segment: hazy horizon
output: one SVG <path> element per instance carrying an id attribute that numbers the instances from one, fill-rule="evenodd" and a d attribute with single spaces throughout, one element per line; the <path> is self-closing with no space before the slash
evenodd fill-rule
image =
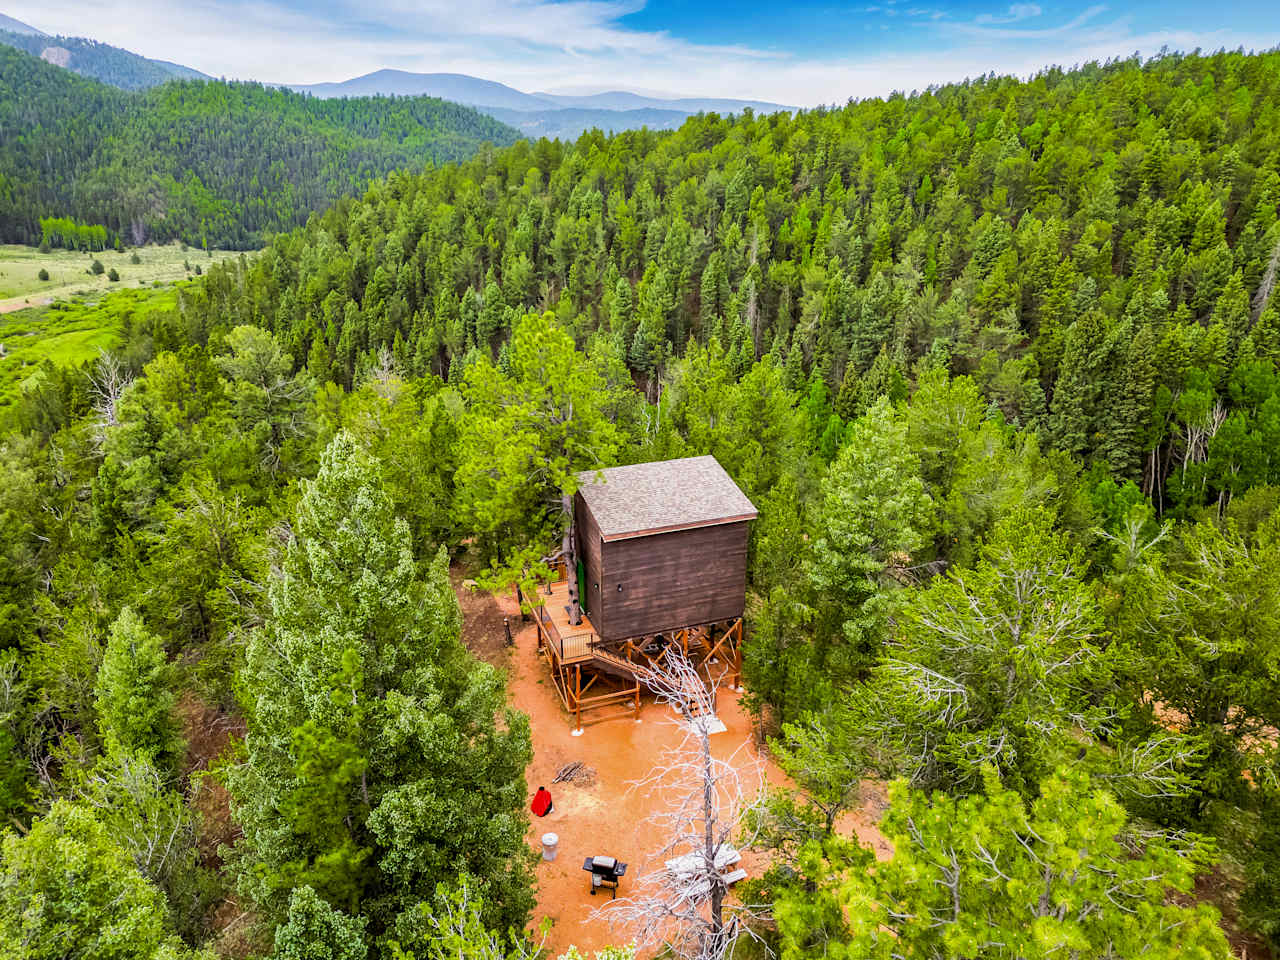
<path id="1" fill-rule="evenodd" d="M 1280 44 L 1280 22 L 1269 4 L 1251 1 L 1218 8 L 1214 28 L 1203 27 L 1203 7 L 1180 0 L 1159 4 L 921 2 L 897 0 L 834 6 L 807 1 L 781 9 L 758 3 L 685 5 L 624 0 L 480 0 L 463 8 L 436 0 L 415 4 L 392 0 L 357 4 L 341 0 L 312 5 L 285 0 L 197 0 L 178 9 L 157 0 L 108 0 L 88 22 L 81 4 L 61 0 L 9 3 L 1 12 L 50 34 L 84 36 L 216 75 L 284 85 L 339 82 L 384 68 L 426 73 L 459 73 L 501 82 L 522 91 L 578 94 L 620 90 L 647 95 L 733 98 L 812 106 L 961 80 L 991 72 L 1027 76 L 1044 67 L 1175 50 L 1267 49 Z"/>

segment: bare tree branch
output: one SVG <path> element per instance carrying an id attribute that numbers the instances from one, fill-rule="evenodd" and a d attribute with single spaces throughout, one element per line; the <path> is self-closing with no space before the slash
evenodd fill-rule
<path id="1" fill-rule="evenodd" d="M 642 949 L 665 945 L 679 960 L 724 960 L 742 935 L 756 937 L 751 925 L 767 916 L 766 907 L 729 901 L 727 897 L 738 853 L 731 842 L 750 843 L 747 826 L 760 818 L 748 816 L 764 803 L 764 771 L 747 739 L 726 759 L 715 758 L 711 749 L 711 725 L 714 720 L 718 680 L 700 675 L 691 662 L 678 650 L 640 677 L 661 702 L 673 707 L 684 735 L 678 745 L 664 753 L 650 773 L 631 787 L 655 795 L 661 802 L 649 821 L 662 844 L 650 855 L 651 871 L 639 879 L 640 893 L 615 901 L 597 913 L 605 921 L 624 927 Z"/>
<path id="2" fill-rule="evenodd" d="M 92 446 L 97 453 L 102 451 L 109 429 L 118 425 L 118 404 L 124 392 L 132 382 L 132 377 L 125 369 L 115 355 L 101 350 L 98 360 L 90 377 L 90 390 L 94 414 L 90 421 Z"/>

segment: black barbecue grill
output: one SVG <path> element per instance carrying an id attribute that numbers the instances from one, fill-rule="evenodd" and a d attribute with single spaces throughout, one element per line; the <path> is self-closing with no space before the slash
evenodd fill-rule
<path id="1" fill-rule="evenodd" d="M 591 895 L 595 895 L 598 888 L 606 887 L 611 889 L 611 895 L 615 897 L 620 878 L 624 876 L 627 869 L 627 864 L 619 862 L 614 857 L 602 856 L 585 858 L 583 865 L 583 869 L 591 874 Z"/>

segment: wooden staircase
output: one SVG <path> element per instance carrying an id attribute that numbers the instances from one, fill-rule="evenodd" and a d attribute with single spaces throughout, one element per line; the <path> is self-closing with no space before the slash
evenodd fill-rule
<path id="1" fill-rule="evenodd" d="M 703 681 L 707 661 L 720 653 L 730 658 L 731 667 L 736 656 L 735 640 L 741 641 L 741 620 L 724 632 L 714 643 L 704 628 L 694 627 L 672 632 L 657 648 L 630 639 L 619 644 L 602 642 L 586 616 L 574 623 L 565 581 L 557 581 L 537 591 L 533 618 L 537 626 L 539 651 L 548 659 L 556 691 L 567 711 L 573 714 L 577 730 L 583 727 L 583 713 L 591 712 L 591 723 L 619 715 L 617 707 L 638 719 L 643 694 L 654 691 L 650 682 L 660 668 L 667 650 L 681 650 L 693 660 L 692 646 L 702 653 L 697 680 L 690 678 L 689 683 L 701 683 L 701 691 L 690 690 L 688 700 L 695 705 L 691 719 L 715 714 L 714 697 L 709 711 L 702 706 L 708 699 L 705 693 L 713 687 L 709 672 Z M 608 716 L 600 715 L 602 710 L 616 708 Z"/>
<path id="2" fill-rule="evenodd" d="M 632 680 L 639 686 L 649 686 L 648 679 L 654 675 L 653 670 L 647 666 L 619 655 L 595 643 L 592 648 L 592 658 L 587 662 L 596 670 L 624 680 Z M 701 716 L 706 712 L 703 706 L 706 692 L 712 689 L 709 680 L 700 690 L 689 689 L 687 700 L 693 705 L 692 714 L 695 718 Z M 715 713 L 713 696 L 711 714 Z"/>

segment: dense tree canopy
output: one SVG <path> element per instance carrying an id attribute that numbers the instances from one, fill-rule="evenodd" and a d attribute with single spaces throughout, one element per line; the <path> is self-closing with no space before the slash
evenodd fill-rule
<path id="1" fill-rule="evenodd" d="M 506 709 L 500 674 L 464 651 L 447 567 L 500 579 L 558 550 L 575 470 L 713 453 L 760 509 L 749 544 L 746 697 L 797 789 L 771 799 L 756 825 L 775 862 L 755 892 L 776 908 L 777 946 L 796 955 L 1019 955 L 1224 955 L 1221 927 L 1275 938 L 1280 867 L 1277 655 L 1280 205 L 1280 56 L 1218 53 L 1047 70 L 1026 81 L 998 77 L 794 115 L 691 118 L 679 131 L 518 144 L 419 173 L 394 173 L 247 256 L 125 314 L 113 356 L 79 370 L 45 366 L 13 407 L 0 468 L 0 752 L 18 771 L 0 778 L 2 811 L 37 838 L 75 811 L 119 835 L 96 870 L 119 884 L 124 853 L 170 904 L 163 925 L 197 948 L 209 934 L 212 901 L 241 903 L 248 946 L 219 945 L 227 953 L 294 956 L 305 939 L 322 955 L 403 959 L 462 944 L 497 960 L 533 901 L 521 856 L 528 722 Z M 200 734 L 206 713 L 239 734 L 213 772 L 230 789 L 232 825 L 205 856 L 215 893 L 186 890 L 142 852 L 153 819 L 191 836 L 172 800 L 201 809 Z M 900 778 L 884 828 L 896 849 L 874 868 L 842 833 L 869 777 Z M 255 88 L 174 85 L 156 94 L 181 104 L 278 96 Z M 161 750 L 164 710 L 124 710 L 143 689 L 181 716 L 188 743 Z M 113 784 L 134 799 L 110 814 L 99 799 Z M 37 187 L 4 181 L 0 198 Z"/>
<path id="2" fill-rule="evenodd" d="M 150 60 L 120 48 L 85 38 L 26 34 L 0 30 L 0 44 L 21 50 L 38 57 L 47 49 L 52 48 L 67 51 L 65 67 L 78 74 L 127 90 L 138 90 L 164 83 L 178 77 L 198 77 L 198 72 L 170 63 Z"/>
<path id="3" fill-rule="evenodd" d="M 797 892 L 778 903 L 778 915 L 784 939 L 783 960 L 817 957 L 952 960 L 971 957 L 1026 958 L 1079 957 L 1225 958 L 1231 955 L 1211 909 L 1169 903 L 1169 893 L 1189 891 L 1198 852 L 1178 850 L 1162 841 L 1125 836 L 1125 813 L 1119 803 L 1079 773 L 1057 773 L 1044 783 L 1039 797 L 1028 806 L 1017 793 L 993 788 L 985 795 L 959 801 L 898 791 L 881 826 L 894 851 L 887 863 L 869 862 L 867 851 L 847 850 L 835 854 L 840 866 L 817 894 Z M 834 941 L 814 938 L 815 931 L 829 931 L 833 925 L 844 929 Z"/>

